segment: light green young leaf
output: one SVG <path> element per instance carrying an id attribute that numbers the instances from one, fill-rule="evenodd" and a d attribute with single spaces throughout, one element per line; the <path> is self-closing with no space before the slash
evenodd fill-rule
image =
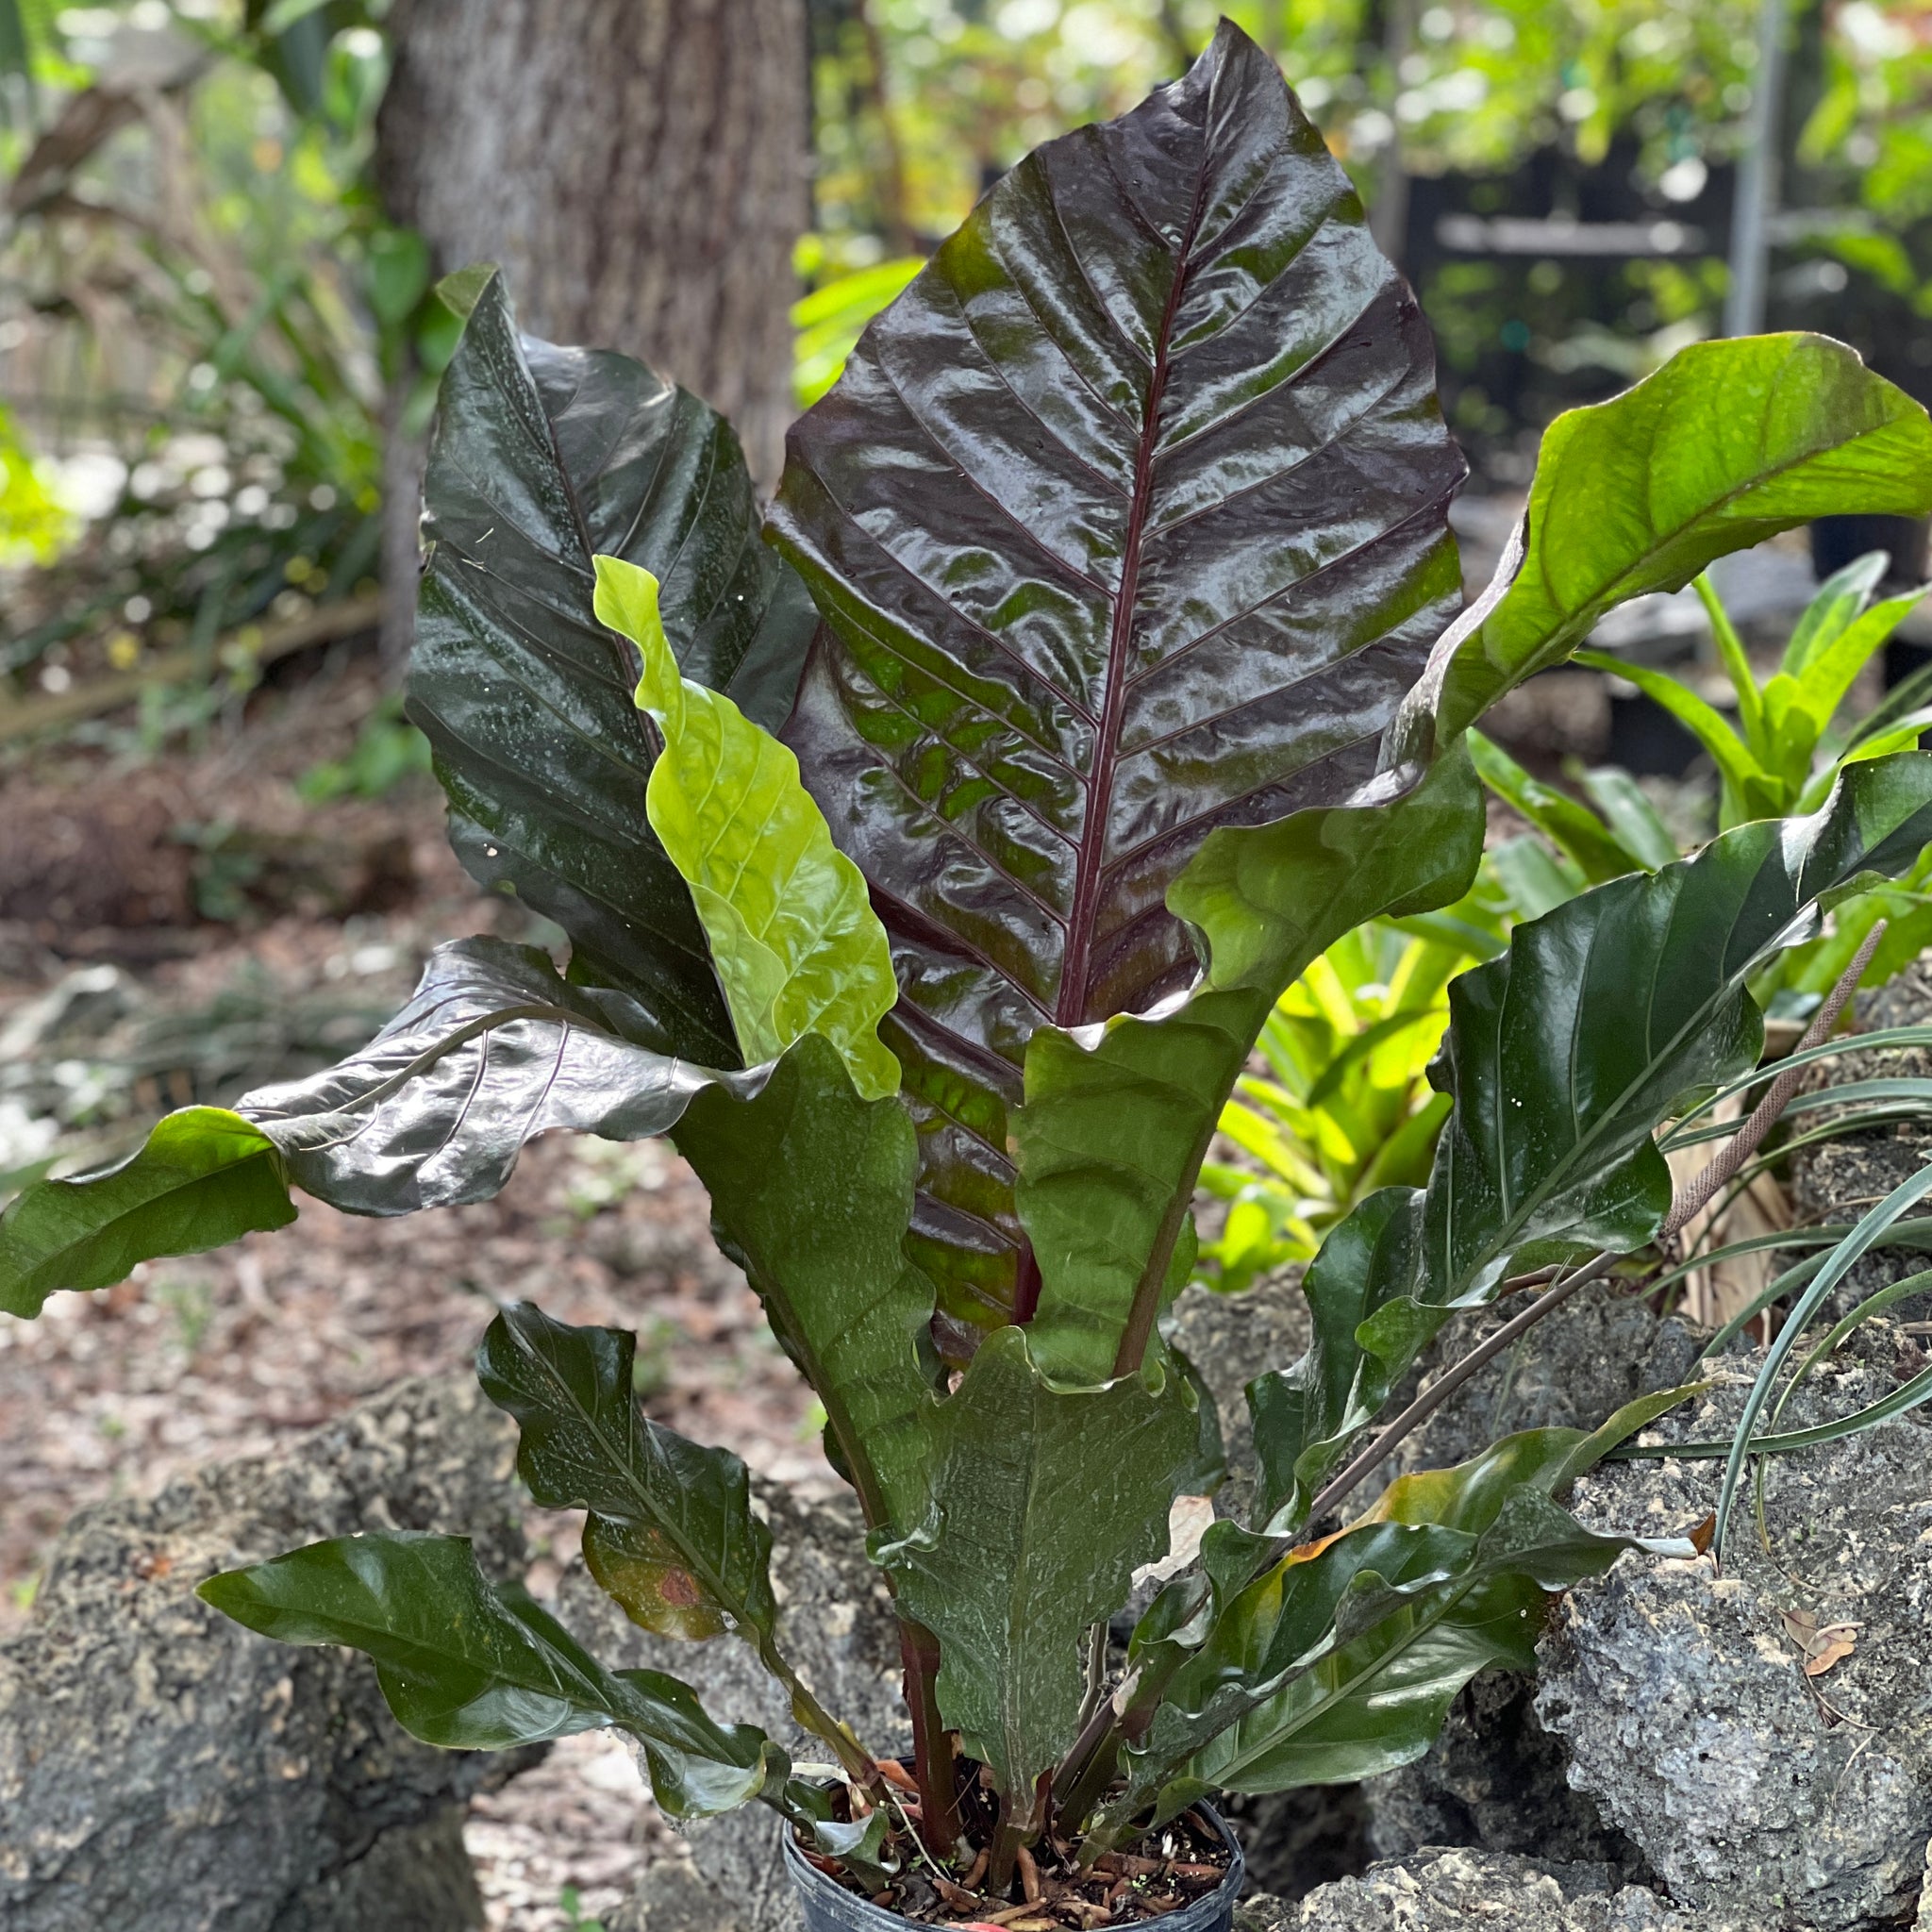
<path id="1" fill-rule="evenodd" d="M 1481 854 L 1482 798 L 1466 757 L 1457 753 L 1391 800 L 1307 810 L 1262 827 L 1216 830 L 1169 892 L 1169 908 L 1201 934 L 1208 963 L 1198 985 L 1163 1009 L 1079 1029 L 1038 1028 L 1027 1046 L 1025 1102 L 1010 1124 L 1019 1171 L 1017 1201 L 1043 1278 L 1037 1312 L 1028 1331 L 1039 1362 L 1056 1378 L 1093 1385 L 1142 1358 L 1161 1303 L 1186 1280 L 1182 1254 L 1196 1175 L 1235 1081 L 1281 992 L 1333 941 L 1371 917 L 1425 911 L 1453 902 L 1468 889 Z"/>
<path id="2" fill-rule="evenodd" d="M 1580 869 L 1587 883 L 1596 884 L 1642 867 L 1643 862 L 1594 813 L 1566 794 L 1534 777 L 1505 750 L 1477 730 L 1470 730 L 1467 741 L 1478 774 L 1484 783 L 1547 836 Z"/>
<path id="3" fill-rule="evenodd" d="M 691 891 L 745 1060 L 751 1066 L 775 1058 L 807 1031 L 823 1034 L 838 1047 L 861 1095 L 873 1099 L 897 1091 L 898 1063 L 877 1038 L 876 1025 L 898 997 L 889 945 L 858 867 L 834 846 L 822 812 L 800 782 L 795 755 L 742 714 L 729 698 L 681 676 L 658 615 L 658 581 L 649 572 L 612 557 L 598 556 L 595 608 L 599 621 L 637 644 L 643 663 L 636 701 L 657 723 L 665 743 L 649 777 L 645 801 L 651 824 Z"/>
<path id="4" fill-rule="evenodd" d="M 1584 771 L 1579 781 L 1591 802 L 1614 830 L 1623 845 L 1637 857 L 1643 868 L 1654 871 L 1681 858 L 1676 842 L 1650 800 L 1630 774 L 1613 766 Z"/>
<path id="5" fill-rule="evenodd" d="M 1922 515 L 1932 509 L 1932 424 L 1923 407 L 1867 369 L 1847 346 L 1816 335 L 1790 334 L 1695 343 L 1620 397 L 1561 415 L 1544 435 L 1524 522 L 1488 590 L 1443 636 L 1384 746 L 1385 763 L 1402 765 L 1453 741 L 1508 689 L 1571 655 L 1610 608 L 1642 593 L 1681 589 L 1716 558 L 1825 514 L 1855 512 Z"/>
<path id="6" fill-rule="evenodd" d="M 1754 757 L 1761 763 L 1770 764 L 1774 757 L 1770 735 L 1767 731 L 1763 702 L 1748 655 L 1708 574 L 1701 572 L 1692 582 L 1711 626 L 1719 655 L 1737 697 L 1744 739 Z"/>
<path id="7" fill-rule="evenodd" d="M 1865 609 L 1884 575 L 1889 560 L 1885 552 L 1874 550 L 1859 557 L 1828 578 L 1813 595 L 1794 627 L 1782 655 L 1780 671 L 1801 679 L 1815 655 L 1835 643 Z"/>
<path id="8" fill-rule="evenodd" d="M 1714 760 L 1724 780 L 1745 806 L 1757 803 L 1759 809 L 1745 811 L 1745 817 L 1770 816 L 1784 805 L 1774 774 L 1764 767 L 1716 708 L 1669 674 L 1598 651 L 1582 649 L 1574 652 L 1574 662 L 1630 682 L 1687 727 Z"/>

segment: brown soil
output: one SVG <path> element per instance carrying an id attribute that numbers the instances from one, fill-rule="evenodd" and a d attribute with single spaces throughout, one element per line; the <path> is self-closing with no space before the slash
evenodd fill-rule
<path id="1" fill-rule="evenodd" d="M 905 1874 L 886 1890 L 867 1893 L 861 1882 L 810 1852 L 806 1857 L 847 1888 L 911 1923 L 954 1928 L 954 1932 L 1075 1932 L 1156 1923 L 1215 1890 L 1225 1879 L 1230 1856 L 1225 1842 L 1198 1817 L 1189 1813 L 1118 1852 L 1104 1854 L 1083 1872 L 1074 1847 L 1054 1837 L 1024 1855 L 1005 1898 L 984 1892 L 977 1864 L 953 1881 L 922 1857 L 901 1832 L 893 1837 Z M 987 1833 L 969 1824 L 969 1840 L 982 1840 Z"/>

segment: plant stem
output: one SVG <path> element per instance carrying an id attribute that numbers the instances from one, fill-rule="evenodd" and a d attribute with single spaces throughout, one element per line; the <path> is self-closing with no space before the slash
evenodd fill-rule
<path id="1" fill-rule="evenodd" d="M 915 1776 L 921 1794 L 922 1832 L 929 1848 L 937 1858 L 949 1858 L 961 1835 L 957 1789 L 957 1764 L 952 1737 L 938 1708 L 936 1685 L 941 1655 L 937 1638 L 925 1626 L 902 1618 L 899 1624 L 905 1698 L 910 1714 L 914 1737 Z"/>
<path id="2" fill-rule="evenodd" d="M 831 1716 L 797 1674 L 787 1659 L 770 1643 L 759 1644 L 759 1658 L 786 1689 L 795 1717 L 804 1728 L 820 1738 L 833 1750 L 847 1775 L 877 1807 L 886 1805 L 889 1793 L 873 1757 L 847 1728 Z"/>
<path id="3" fill-rule="evenodd" d="M 1011 1888 L 1020 1852 L 1038 1834 L 1040 1805 L 1037 1794 L 1025 1815 L 1017 1815 L 1011 1793 L 1002 1792 L 999 1798 L 999 1815 L 992 1840 L 986 1882 L 987 1890 L 996 1899 L 1004 1899 Z"/>
<path id="4" fill-rule="evenodd" d="M 1311 1524 L 1328 1513 L 1385 1460 L 1388 1456 L 1461 1386 L 1521 1336 L 1586 1285 L 1607 1274 L 1618 1257 L 1606 1251 L 1555 1282 L 1531 1305 L 1438 1378 L 1374 1437 L 1313 1499 L 1307 1518 Z"/>

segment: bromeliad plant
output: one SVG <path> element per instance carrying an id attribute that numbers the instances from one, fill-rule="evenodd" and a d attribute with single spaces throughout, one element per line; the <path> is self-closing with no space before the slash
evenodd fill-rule
<path id="1" fill-rule="evenodd" d="M 1586 1532 L 1554 1498 L 1669 1395 L 1582 1434 L 1515 1436 L 1460 1469 L 1407 1477 L 1346 1530 L 1307 1542 L 1352 1485 L 1348 1455 L 1429 1339 L 1527 1274 L 1651 1241 L 1672 1205 L 1655 1130 L 1757 1063 L 1762 1029 L 1745 980 L 1841 893 L 1907 865 L 1932 836 L 1932 758 L 1907 752 L 1853 767 L 1810 818 L 1740 824 L 1691 859 L 1613 880 L 1516 929 L 1506 951 L 1456 980 L 1435 1080 L 1450 1106 L 1426 1182 L 1374 1191 L 1332 1230 L 1307 1276 L 1315 1346 L 1250 1389 L 1263 1493 L 1252 1523 L 1222 1522 L 1142 1620 L 1118 1682 L 1095 1636 L 1167 1543 L 1171 1503 L 1211 1483 L 1211 1417 L 1158 1322 L 1191 1265 L 1193 1185 L 1223 1107 L 1283 990 L 1361 923 L 1450 905 L 1470 887 L 1484 827 L 1467 730 L 1508 688 L 1568 655 L 1620 599 L 1685 583 L 1717 555 L 1825 511 L 1932 508 L 1932 423 L 1837 343 L 1797 335 L 1696 346 L 1617 401 L 1562 418 L 1548 433 L 1524 527 L 1488 592 L 1463 614 L 1445 508 L 1464 471 L 1435 406 L 1430 338 L 1341 174 L 1260 51 L 1227 25 L 1191 74 L 1120 121 L 1049 144 L 1008 175 L 863 339 L 840 382 L 798 425 L 767 536 L 729 430 L 699 403 L 624 358 L 518 341 L 500 282 L 473 273 L 451 290 L 468 323 L 441 397 L 410 711 L 430 738 L 464 861 L 565 928 L 571 959 L 479 939 L 440 948 L 409 1006 L 364 1050 L 318 1077 L 168 1118 L 125 1165 L 28 1191 L 0 1226 L 0 1294 L 11 1310 L 294 1217 L 291 1191 L 385 1215 L 491 1195 L 537 1133 L 670 1134 L 709 1190 L 715 1226 L 826 1410 L 829 1457 L 856 1491 L 902 1628 L 916 1800 L 791 1670 L 744 1466 L 638 1413 L 627 1337 L 506 1309 L 481 1343 L 484 1386 L 522 1424 L 524 1476 L 543 1504 L 587 1507 L 587 1563 L 645 1628 L 752 1644 L 839 1774 L 808 1777 L 761 1731 L 714 1723 L 675 1677 L 604 1669 L 523 1591 L 485 1578 L 461 1539 L 366 1534 L 211 1579 L 208 1599 L 272 1636 L 367 1650 L 402 1723 L 437 1742 L 500 1745 L 613 1724 L 641 1740 L 659 1803 L 684 1816 L 756 1800 L 783 1812 L 814 1856 L 908 1917 L 982 1912 L 1028 1886 L 1066 1923 L 1150 1916 L 1174 1895 L 1121 1884 L 1120 1847 L 1205 1793 L 1357 1777 L 1420 1754 L 1460 1684 L 1491 1662 L 1528 1667 L 1543 1593 L 1607 1565 L 1631 1540 Z"/>

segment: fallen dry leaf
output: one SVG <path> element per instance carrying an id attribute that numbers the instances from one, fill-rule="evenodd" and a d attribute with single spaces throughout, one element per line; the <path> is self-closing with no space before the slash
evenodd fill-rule
<path id="1" fill-rule="evenodd" d="M 1858 1624 L 1841 1623 L 1821 1625 L 1815 1612 L 1801 1608 L 1781 1612 L 1786 1635 L 1803 1653 L 1805 1675 L 1813 1679 L 1825 1674 L 1855 1651 Z"/>

